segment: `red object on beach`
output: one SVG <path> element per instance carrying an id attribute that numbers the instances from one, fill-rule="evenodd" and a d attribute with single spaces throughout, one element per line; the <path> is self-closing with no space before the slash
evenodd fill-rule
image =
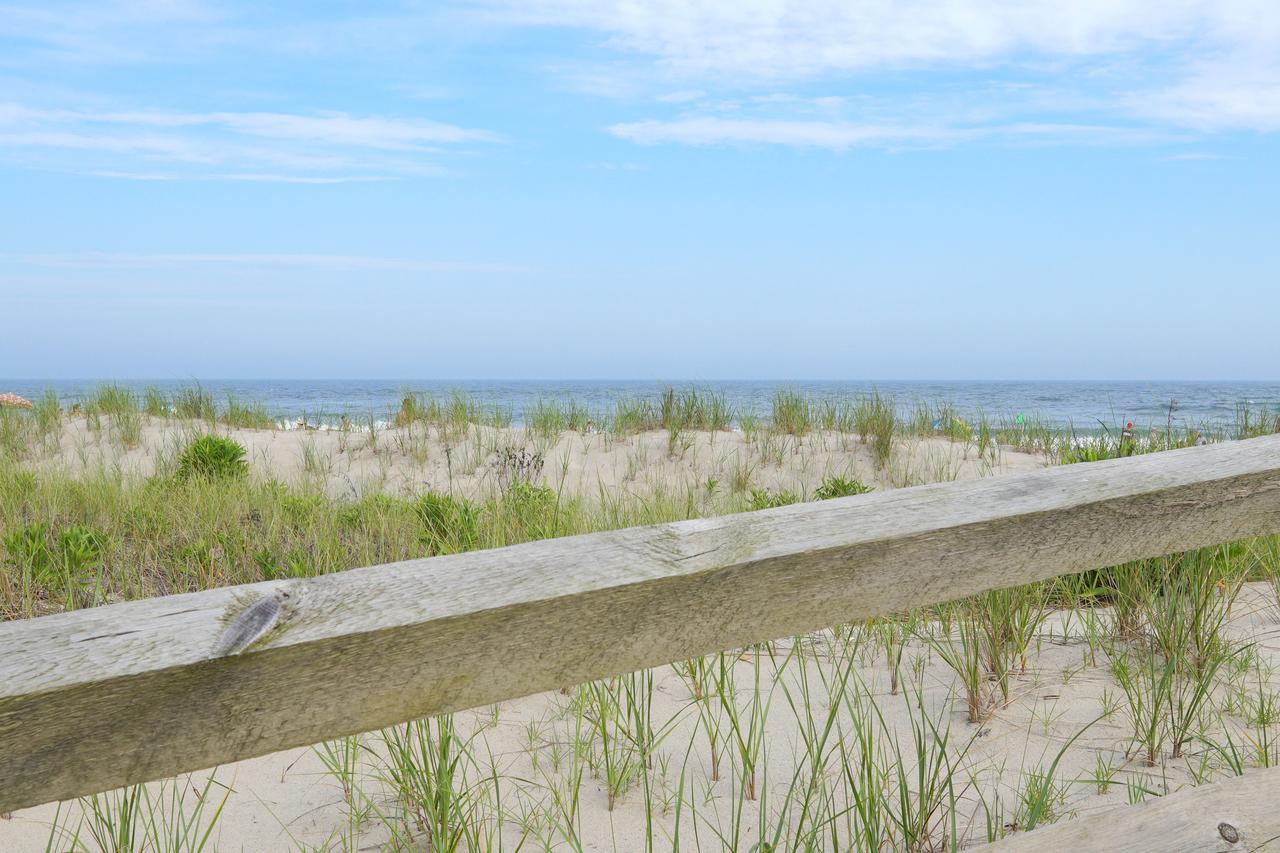
<path id="1" fill-rule="evenodd" d="M 0 406 L 10 406 L 29 409 L 33 408 L 32 403 L 26 399 L 14 393 L 4 393 L 0 395 Z"/>

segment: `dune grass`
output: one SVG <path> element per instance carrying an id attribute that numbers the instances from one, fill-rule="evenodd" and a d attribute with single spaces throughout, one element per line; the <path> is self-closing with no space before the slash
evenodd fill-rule
<path id="1" fill-rule="evenodd" d="M 225 406 L 218 416 L 218 420 L 230 427 L 249 429 L 274 429 L 277 424 L 276 420 L 269 415 L 264 405 L 257 402 L 242 402 L 233 396 L 228 394 Z"/>
<path id="2" fill-rule="evenodd" d="M 786 434 L 800 436 L 809 433 L 813 428 L 815 417 L 811 401 L 794 390 L 780 389 L 773 395 L 772 402 L 771 422 L 775 430 Z"/>
<path id="3" fill-rule="evenodd" d="M 339 795 L 344 816 L 324 849 L 548 849 L 583 849 L 602 840 L 600 825 L 630 819 L 637 847 L 708 849 L 952 850 L 1069 817 L 1088 796 L 1104 803 L 1138 799 L 1280 762 L 1280 685 L 1264 652 L 1228 628 L 1247 582 L 1262 582 L 1280 606 L 1280 540 L 1267 538 L 1092 571 L 708 656 L 566 689 L 520 717 L 524 747 L 503 752 L 499 708 L 422 720 L 315 748 Z M 69 417 L 48 394 L 29 412 L 0 412 L 0 619 L 15 619 L 123 600 L 275 578 L 310 577 L 357 567 L 647 523 L 865 493 L 869 486 L 847 475 L 827 475 L 812 493 L 754 488 L 749 470 L 733 488 L 700 482 L 653 494 L 627 493 L 607 499 L 560 490 L 536 453 L 508 448 L 491 492 L 473 499 L 442 492 L 336 498 L 308 486 L 245 473 L 233 442 L 200 443 L 209 424 L 225 419 L 196 388 L 163 403 L 111 389 L 83 404 L 106 423 L 163 408 L 201 423 L 144 478 L 103 466 L 74 475 L 32 465 Z M 235 799 L 225 785 L 204 778 L 127 789 L 61 806 L 50 830 L 51 849 L 215 849 L 218 825 Z M 985 418 L 962 419 L 942 406 L 919 408 L 900 420 L 894 400 L 873 394 L 830 407 L 795 396 L 776 397 L 770 423 L 752 431 L 806 441 L 824 430 L 858 433 L 882 467 L 891 461 L 895 443 L 921 432 L 979 446 Z M 673 392 L 656 401 L 622 401 L 598 421 L 572 402 L 546 403 L 531 433 L 597 428 L 617 437 L 645 429 L 723 430 L 733 419 L 714 394 Z M 986 429 L 1028 441 L 1056 465 L 1195 444 L 1203 432 L 1078 436 L 1023 423 Z M 461 436 L 511 417 L 459 396 L 439 401 L 407 395 L 395 419 Z M 1007 718 L 1044 733 L 1052 748 L 1041 758 L 985 755 L 985 732 Z M 1082 682 L 1105 685 L 1082 717 L 1062 724 L 1042 697 Z M 1262 430 L 1255 414 L 1241 417 L 1237 435 Z"/>

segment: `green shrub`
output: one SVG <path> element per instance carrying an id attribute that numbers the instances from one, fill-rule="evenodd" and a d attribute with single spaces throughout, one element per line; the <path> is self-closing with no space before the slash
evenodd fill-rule
<path id="1" fill-rule="evenodd" d="M 29 593 L 37 588 L 46 588 L 51 598 L 60 597 L 62 606 L 70 608 L 97 604 L 98 573 L 107 545 L 106 536 L 97 529 L 84 525 L 67 525 L 53 538 L 48 524 L 31 523 L 8 534 L 2 540 L 9 559 L 17 569 L 16 579 L 21 587 Z"/>
<path id="2" fill-rule="evenodd" d="M 800 502 L 800 497 L 790 490 L 785 490 L 775 493 L 756 488 L 751 490 L 749 505 L 751 509 L 756 510 L 780 507 Z"/>
<path id="3" fill-rule="evenodd" d="M 856 479 L 848 479 L 840 477 L 829 477 L 824 479 L 815 491 L 814 496 L 817 500 L 822 500 L 864 494 L 873 489 Z"/>
<path id="4" fill-rule="evenodd" d="M 229 438 L 213 435 L 204 435 L 192 441 L 183 451 L 179 459 L 177 474 L 179 479 L 186 480 L 195 477 L 209 480 L 242 478 L 248 471 L 248 464 L 245 458 L 246 450 L 241 444 Z"/>
<path id="5" fill-rule="evenodd" d="M 49 574 L 53 563 L 53 552 L 48 543 L 49 527 L 45 523 L 31 523 L 12 531 L 4 536 L 2 541 L 7 555 L 19 571 L 20 576 L 44 583 Z"/>
<path id="6" fill-rule="evenodd" d="M 56 549 L 58 567 L 61 571 L 61 578 L 64 595 L 64 607 L 91 606 L 98 603 L 99 595 L 97 589 L 102 558 L 107 548 L 106 536 L 97 529 L 83 525 L 70 525 L 59 532 Z"/>

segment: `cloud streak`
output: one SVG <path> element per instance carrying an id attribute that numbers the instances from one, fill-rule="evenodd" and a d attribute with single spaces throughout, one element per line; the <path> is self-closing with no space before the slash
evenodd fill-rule
<path id="1" fill-rule="evenodd" d="M 827 73 L 1027 59 L 1037 56 L 1084 57 L 1123 53 L 1145 48 L 1166 49 L 1194 39 L 1222 42 L 1268 41 L 1275 37 L 1275 7 L 1266 0 L 1124 0 L 1078 3 L 1038 0 L 1009 3 L 1002 0 L 918 0 L 898 3 L 809 0 L 802 2 L 747 3 L 740 0 L 715 0 L 694 4 L 665 0 L 642 3 L 622 0 L 513 0 L 492 5 L 507 20 L 517 24 L 576 27 L 603 32 L 614 49 L 653 56 L 670 69 L 693 75 L 722 74 L 769 80 L 806 77 Z"/>
<path id="2" fill-rule="evenodd" d="M 980 140 L 994 140 L 1013 145 L 1136 145 L 1179 141 L 1179 137 L 1166 132 L 1144 128 L 1086 124 L 1021 122 L 983 126 L 877 125 L 838 121 L 754 119 L 731 119 L 701 116 L 664 121 L 656 120 L 615 124 L 607 129 L 614 136 L 644 145 L 671 143 L 695 146 L 733 145 L 772 145 L 841 151 L 861 147 L 896 148 L 928 148 L 947 147 Z"/>
<path id="3" fill-rule="evenodd" d="M 444 170 L 435 161 L 448 148 L 495 141 L 496 136 L 486 131 L 417 118 L 386 116 L 356 116 L 344 113 L 104 111 L 46 110 L 12 103 L 0 104 L 0 147 L 26 153 L 38 166 L 145 180 L 191 178 L 237 180 L 270 180 L 303 183 L 326 183 L 437 174 Z M 168 171 L 154 169 L 156 163 L 168 164 Z"/>
<path id="4" fill-rule="evenodd" d="M 1 259 L 20 265 L 49 268 L 97 270 L 116 269 L 154 269 L 189 268 L 195 266 L 273 269 L 352 270 L 377 271 L 506 273 L 523 271 L 522 267 L 505 264 L 479 263 L 357 255 L 294 253 L 140 253 L 87 252 L 81 253 L 25 254 L 0 255 Z"/>
<path id="5" fill-rule="evenodd" d="M 1156 129 L 1199 132 L 1280 131 L 1280 4 L 1267 0 L 1119 0 L 1073 3 L 1050 0 L 916 0 L 898 3 L 813 0 L 761 4 L 727 0 L 691 4 L 668 0 L 639 3 L 629 0 L 493 0 L 488 12 L 515 26 L 573 27 L 601 35 L 604 46 L 629 60 L 604 65 L 614 75 L 632 66 L 652 80 L 651 96 L 659 105 L 677 103 L 668 92 L 760 93 L 816 85 L 864 94 L 885 81 L 908 101 L 926 93 L 940 102 L 955 94 L 956 75 L 979 73 L 990 79 L 1023 79 L 1055 89 L 1061 104 L 1050 115 L 1032 109 L 1013 92 L 987 91 L 984 109 L 1001 113 L 1005 123 L 1120 126 L 1142 123 Z M 613 134 L 640 142 L 668 141 L 699 145 L 715 140 L 839 148 L 933 137 L 968 138 L 948 116 L 911 117 L 882 102 L 879 114 L 840 117 L 852 122 L 804 126 L 788 112 L 746 117 L 739 125 L 717 120 L 709 108 L 694 116 L 660 116 L 610 127 Z M 1068 133 L 1061 139 L 1132 138 L 1135 133 L 1085 131 Z M 977 133 L 983 137 L 1017 137 L 1017 132 L 993 129 Z"/>

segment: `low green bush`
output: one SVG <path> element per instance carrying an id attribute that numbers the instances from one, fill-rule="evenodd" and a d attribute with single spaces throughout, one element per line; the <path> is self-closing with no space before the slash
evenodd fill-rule
<path id="1" fill-rule="evenodd" d="M 848 479 L 840 477 L 826 477 L 814 492 L 814 497 L 819 500 L 824 500 L 836 498 L 864 494 L 869 492 L 873 489 L 856 479 Z"/>
<path id="2" fill-rule="evenodd" d="M 187 480 L 196 477 L 208 480 L 237 479 L 247 475 L 248 464 L 245 458 L 246 452 L 244 446 L 229 438 L 215 435 L 204 435 L 192 441 L 180 454 L 177 472 L 178 479 Z"/>
<path id="3" fill-rule="evenodd" d="M 783 490 L 775 493 L 764 489 L 751 489 L 750 497 L 748 502 L 751 509 L 756 510 L 780 507 L 800 502 L 799 496 L 790 490 Z"/>

